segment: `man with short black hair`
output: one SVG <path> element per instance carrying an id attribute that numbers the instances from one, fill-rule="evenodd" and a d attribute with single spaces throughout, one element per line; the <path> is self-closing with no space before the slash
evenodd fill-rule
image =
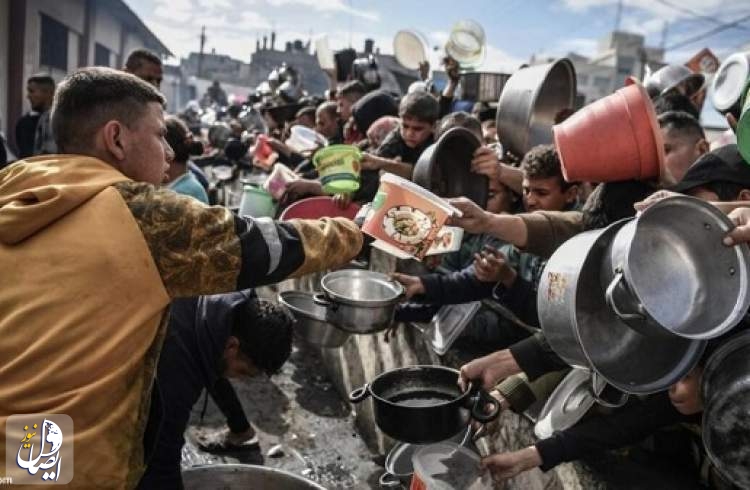
<path id="1" fill-rule="evenodd" d="M 341 218 L 279 222 L 239 218 L 223 207 L 208 207 L 194 199 L 161 187 L 174 154 L 165 139 L 162 95 L 155 88 L 131 74 L 106 68 L 84 68 L 68 76 L 59 86 L 53 108 L 52 120 L 58 146 L 66 154 L 20 161 L 0 170 L 0 265 L 7 288 L 0 288 L 0 360 L 4 361 L 0 386 L 0 438 L 5 438 L 7 417 L 21 413 L 65 413 L 73 419 L 76 433 L 68 440 L 75 450 L 73 485 L 79 488 L 133 488 L 143 474 L 143 438 L 153 376 L 166 329 L 169 303 L 176 298 L 237 291 L 343 265 L 360 251 L 363 237 L 353 222 Z M 0 443 L 0 461 L 5 461 L 6 446 Z"/>
<path id="2" fill-rule="evenodd" d="M 337 102 L 329 101 L 321 104 L 317 107 L 315 115 L 316 117 L 316 124 L 315 129 L 321 134 L 328 139 L 329 144 L 338 144 L 343 142 L 342 130 L 337 113 Z"/>
<path id="3" fill-rule="evenodd" d="M 695 161 L 709 150 L 709 144 L 706 139 L 704 131 L 698 120 L 685 111 L 669 111 L 659 115 L 658 120 L 661 127 L 662 136 L 664 141 L 664 150 L 665 156 L 661 179 L 666 185 L 674 184 L 682 179 L 688 169 Z"/>
<path id="4" fill-rule="evenodd" d="M 559 157 L 553 145 L 538 145 L 530 150 L 524 157 L 521 164 L 521 168 L 523 172 L 523 185 L 522 183 L 524 205 L 527 212 L 533 212 L 539 210 L 552 210 L 556 211 L 569 210 L 575 205 L 578 195 L 577 182 L 567 182 L 562 175 L 562 169 Z"/>
<path id="5" fill-rule="evenodd" d="M 146 49 L 136 49 L 129 54 L 126 61 L 124 69 L 125 71 L 134 75 L 152 85 L 157 89 L 160 89 L 160 85 L 163 77 L 163 70 L 162 61 L 158 55 Z"/>
<path id="6" fill-rule="evenodd" d="M 33 115 L 29 114 L 20 120 L 17 127 L 16 140 L 20 151 L 26 156 L 57 153 L 57 149 L 50 123 L 50 112 L 55 92 L 55 81 L 49 74 L 38 74 L 29 78 L 27 82 L 27 98 L 31 106 L 32 112 L 39 114 L 36 124 L 32 123 Z M 32 153 L 27 153 L 30 145 Z M 29 117 L 28 121 L 23 119 Z"/>

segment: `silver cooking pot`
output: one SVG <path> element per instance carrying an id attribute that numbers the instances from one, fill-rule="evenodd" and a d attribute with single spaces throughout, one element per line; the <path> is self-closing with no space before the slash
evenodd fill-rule
<path id="1" fill-rule="evenodd" d="M 750 331 L 744 331 L 725 341 L 709 359 L 703 371 L 701 388 L 704 407 L 702 427 L 703 442 L 707 453 L 716 468 L 737 486 L 743 488 L 750 488 L 750 447 L 747 442 L 750 438 L 750 418 L 747 411 L 750 406 Z"/>
<path id="2" fill-rule="evenodd" d="M 314 295 L 313 300 L 316 304 L 326 308 L 326 320 L 336 326 L 351 333 L 366 334 L 384 330 L 392 324 L 394 317 L 396 305 L 405 297 L 405 290 L 403 286 L 386 275 L 368 270 L 345 269 L 329 273 L 321 279 L 321 288 L 324 292 Z"/>
<path id="3" fill-rule="evenodd" d="M 724 246 L 722 240 L 725 234 L 734 227 L 731 221 L 716 208 L 701 200 L 685 196 L 676 196 L 659 201 L 620 229 L 613 241 L 609 255 L 607 297 L 607 302 L 618 318 L 643 334 L 651 336 L 673 334 L 690 339 L 709 339 L 722 335 L 739 323 L 750 305 L 750 294 L 748 290 L 748 266 L 750 262 L 750 250 L 746 245 Z"/>
<path id="4" fill-rule="evenodd" d="M 647 394 L 666 389 L 687 374 L 696 364 L 705 348 L 705 341 L 690 340 L 667 333 L 653 338 L 643 335 L 618 318 L 607 305 L 605 297 L 608 275 L 602 270 L 608 245 L 627 220 L 614 223 L 605 229 L 584 232 L 567 241 L 552 255 L 543 272 L 538 292 L 538 307 L 541 326 L 550 345 L 560 357 L 573 366 L 590 368 L 593 375 L 601 376 L 608 384 L 624 393 Z M 612 406 L 624 403 L 625 396 L 613 404 L 597 397 L 599 404 Z"/>
<path id="5" fill-rule="evenodd" d="M 185 490 L 227 490 L 252 489 L 275 490 L 326 490 L 323 486 L 284 470 L 254 465 L 238 464 L 212 464 L 203 466 L 196 466 L 182 471 L 182 478 Z"/>
<path id="6" fill-rule="evenodd" d="M 327 348 L 334 348 L 341 347 L 349 337 L 350 333 L 326 322 L 326 308 L 318 305 L 313 300 L 313 293 L 301 291 L 284 291 L 278 295 L 278 302 L 287 308 L 295 319 L 294 330 L 297 335 L 309 344 Z"/>
<path id="7" fill-rule="evenodd" d="M 498 137 L 504 148 L 522 157 L 530 148 L 540 144 L 549 144 L 553 142 L 552 128 L 560 112 L 567 109 L 573 110 L 576 92 L 576 76 L 574 66 L 570 60 L 563 58 L 548 64 L 532 66 L 517 71 L 506 81 L 499 99 L 496 120 Z"/>

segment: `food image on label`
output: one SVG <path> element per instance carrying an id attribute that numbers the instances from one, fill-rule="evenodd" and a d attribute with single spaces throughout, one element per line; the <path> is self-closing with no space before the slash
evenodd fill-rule
<path id="1" fill-rule="evenodd" d="M 400 243 L 413 245 L 423 241 L 428 235 L 432 229 L 435 223 L 435 217 L 433 213 L 426 213 L 416 208 L 409 206 L 403 205 L 389 209 L 386 213 L 383 219 L 383 227 L 386 234 L 393 239 Z"/>

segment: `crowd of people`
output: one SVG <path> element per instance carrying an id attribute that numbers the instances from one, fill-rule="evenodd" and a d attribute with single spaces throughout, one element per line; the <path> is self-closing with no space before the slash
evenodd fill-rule
<path id="1" fill-rule="evenodd" d="M 473 112 L 454 111 L 459 75 L 457 63 L 446 59 L 447 86 L 438 94 L 429 82 L 416 83 L 401 97 L 355 79 L 332 86 L 326 94 L 295 97 L 278 90 L 231 103 L 217 82 L 201 103 L 165 118 L 161 93 L 162 61 L 149 51 L 136 50 L 121 70 L 84 67 L 57 83 L 47 74 L 28 78 L 27 95 L 32 110 L 16 122 L 14 138 L 19 160 L 0 171 L 0 250 L 6 286 L 0 292 L 0 400 L 0 433 L 4 434 L 6 418 L 15 413 L 68 413 L 75 421 L 75 485 L 79 487 L 179 488 L 180 454 L 191 409 L 205 389 L 227 416 L 227 428 L 204 436 L 205 448 L 216 451 L 257 445 L 256 435 L 226 377 L 276 372 L 291 354 L 291 319 L 279 306 L 258 300 L 252 288 L 344 265 L 363 252 L 363 237 L 354 222 L 340 218 L 281 221 L 237 215 L 242 183 L 264 176 L 280 164 L 296 175 L 278 199 L 279 210 L 304 197 L 326 195 L 312 160 L 315 151 L 301 151 L 286 142 L 294 124 L 316 130 L 326 143 L 356 145 L 362 152 L 359 190 L 333 196 L 339 207 L 372 202 L 384 171 L 409 179 L 422 152 L 453 127 L 467 128 L 480 144 L 468 164 L 476 175 L 487 177 L 489 193 L 484 209 L 464 197 L 450 200 L 464 215 L 451 221 L 466 231 L 460 250 L 430 263 L 431 271 L 418 275 L 396 272 L 393 277 L 405 286 L 407 301 L 397 309 L 397 321 L 428 321 L 442 305 L 490 299 L 512 312 L 511 316 L 483 305 L 458 340 L 469 359 L 461 368 L 462 381 L 479 381 L 511 410 L 521 412 L 551 391 L 548 374 L 571 369 L 548 345 L 539 327 L 536 293 L 546 261 L 560 244 L 577 233 L 606 226 L 671 193 L 683 193 L 716 204 L 739 226 L 725 239 L 728 246 L 750 240 L 750 168 L 733 143 L 711 149 L 698 118 L 702 101 L 680 87 L 653 96 L 666 154 L 660 180 L 599 183 L 566 181 L 555 146 L 537 145 L 524 155 L 508 156 L 498 143 L 494 110 L 478 103 Z M 701 423 L 700 375 L 708 352 L 695 369 L 668 391 L 633 399 L 622 408 L 594 416 L 520 451 L 490 455 L 481 464 L 502 480 L 537 466 L 546 471 L 561 463 L 638 442 L 669 426 Z M 684 457 L 697 479 L 713 487 L 732 487 L 701 458 Z M 5 461 L 5 447 L 0 444 L 0 461 Z"/>

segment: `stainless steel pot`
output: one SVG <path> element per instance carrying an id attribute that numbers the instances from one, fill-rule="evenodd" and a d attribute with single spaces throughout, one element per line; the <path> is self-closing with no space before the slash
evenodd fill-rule
<path id="1" fill-rule="evenodd" d="M 326 322 L 326 308 L 316 304 L 313 299 L 313 293 L 301 291 L 284 291 L 278 295 L 278 302 L 288 308 L 295 319 L 294 330 L 297 335 L 308 343 L 319 347 L 334 348 L 342 346 L 349 337 L 350 333 Z"/>
<path id="2" fill-rule="evenodd" d="M 493 102 L 497 101 L 502 93 L 504 87 L 511 76 L 507 74 L 490 72 L 467 72 L 461 74 L 461 98 L 467 100 L 473 100 L 477 102 Z"/>
<path id="3" fill-rule="evenodd" d="M 604 271 L 602 265 L 607 263 L 604 257 L 610 242 L 627 221 L 619 221 L 602 230 L 594 230 L 582 233 L 564 243 L 551 257 L 544 269 L 538 292 L 538 306 L 541 326 L 552 348 L 567 362 L 574 366 L 590 368 L 612 386 L 625 393 L 646 394 L 666 389 L 687 374 L 697 362 L 705 348 L 706 342 L 687 339 L 669 333 L 653 337 L 643 335 L 618 318 L 606 304 L 605 291 L 610 275 Z M 614 403 L 596 400 L 613 406 L 624 402 L 624 397 Z"/>
<path id="4" fill-rule="evenodd" d="M 227 490 L 252 489 L 275 490 L 326 490 L 323 486 L 284 470 L 254 465 L 238 464 L 212 464 L 204 466 L 196 466 L 182 471 L 182 478 L 185 490 Z"/>
<path id="5" fill-rule="evenodd" d="M 404 286 L 384 274 L 366 270 L 346 269 L 329 273 L 324 276 L 321 281 L 322 294 L 316 294 L 312 300 L 318 305 L 326 308 L 326 321 L 342 329 L 352 333 L 366 334 L 383 330 L 389 327 L 393 322 L 396 305 L 401 301 L 405 294 Z"/>
<path id="6" fill-rule="evenodd" d="M 703 371 L 701 388 L 704 407 L 702 427 L 702 435 L 707 454 L 718 470 L 740 488 L 750 488 L 750 444 L 750 418 L 747 411 L 750 406 L 750 331 L 745 331 L 728 339 L 709 359 Z"/>
<path id="7" fill-rule="evenodd" d="M 717 111 L 723 114 L 732 113 L 738 121 L 741 114 L 741 101 L 743 97 L 743 93 L 746 89 L 747 83 L 750 78 L 750 52 L 735 53 L 728 57 L 722 62 L 713 79 L 712 100 L 713 104 Z"/>
<path id="8" fill-rule="evenodd" d="M 498 137 L 504 148 L 519 156 L 523 155 L 535 145 L 553 143 L 552 128 L 559 113 L 566 109 L 574 109 L 576 90 L 576 76 L 574 66 L 570 60 L 563 58 L 548 64 L 532 66 L 517 71 L 506 82 L 499 100 L 496 121 Z"/>
<path id="9" fill-rule="evenodd" d="M 750 305 L 750 293 L 748 289 L 748 267 L 750 263 L 750 250 L 745 244 L 727 248 L 722 242 L 723 237 L 733 226 L 730 220 L 716 208 L 701 200 L 685 196 L 676 196 L 659 201 L 620 229 L 613 241 L 609 257 L 611 278 L 607 290 L 607 300 L 615 314 L 623 321 L 645 335 L 659 335 L 664 332 L 691 339 L 709 339 L 722 335 L 739 323 Z"/>

